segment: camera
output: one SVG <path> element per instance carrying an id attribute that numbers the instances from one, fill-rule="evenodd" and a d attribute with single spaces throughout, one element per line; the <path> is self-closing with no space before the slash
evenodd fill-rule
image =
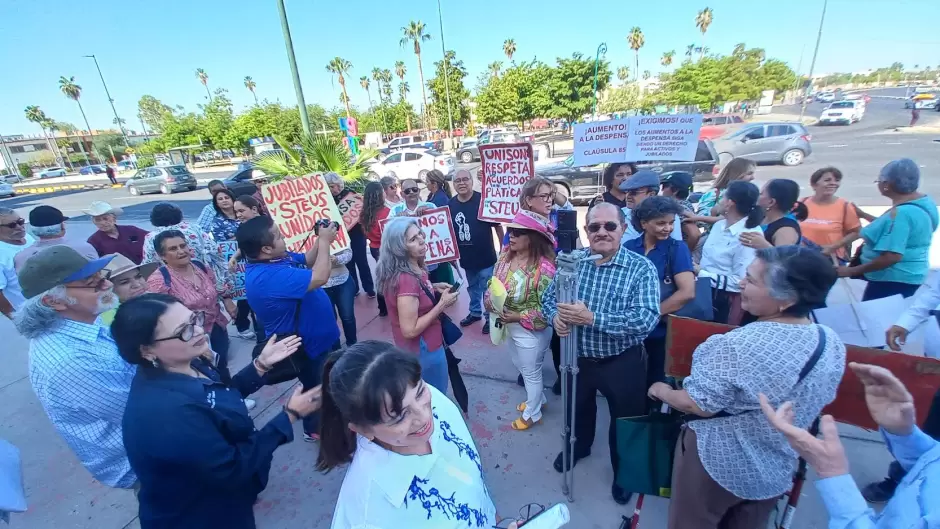
<path id="1" fill-rule="evenodd" d="M 329 219 L 325 218 L 317 221 L 314 226 L 314 233 L 318 235 L 321 227 L 326 228 L 332 226 L 338 230 L 339 226 L 338 222 L 332 221 Z"/>

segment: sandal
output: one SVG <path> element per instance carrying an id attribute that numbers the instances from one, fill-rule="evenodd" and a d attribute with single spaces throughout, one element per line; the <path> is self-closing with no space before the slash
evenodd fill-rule
<path id="1" fill-rule="evenodd" d="M 537 420 L 539 421 L 526 420 L 520 417 L 514 420 L 511 424 L 513 430 L 521 431 L 526 430 L 532 427 L 536 424 L 541 423 L 541 419 Z"/>
<path id="2" fill-rule="evenodd" d="M 527 407 L 525 401 L 524 401 L 518 405 L 516 409 L 517 409 L 517 411 L 521 413 L 524 412 Z M 547 407 L 547 403 L 543 403 L 541 407 L 543 408 L 541 409 L 546 409 Z"/>

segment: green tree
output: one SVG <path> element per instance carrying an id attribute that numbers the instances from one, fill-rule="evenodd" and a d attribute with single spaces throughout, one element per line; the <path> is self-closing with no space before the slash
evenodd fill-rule
<path id="1" fill-rule="evenodd" d="M 94 135 L 87 119 L 80 101 L 82 87 L 75 82 L 75 76 L 69 77 L 61 76 L 59 80 L 59 86 L 62 93 L 67 97 L 75 101 L 79 108 L 87 128 L 89 136 L 93 139 Z M 86 163 L 90 164 L 88 157 L 84 150 L 83 140 L 78 142 L 83 154 L 85 155 Z M 99 153 L 95 152 L 98 162 L 101 158 Z"/>
<path id="2" fill-rule="evenodd" d="M 367 100 L 368 98 L 370 113 L 374 109 L 373 104 L 371 96 L 370 87 L 370 81 L 368 76 L 360 76 L 360 85 L 367 93 Z M 376 128 L 372 130 L 377 130 Z"/>
<path id="3" fill-rule="evenodd" d="M 105 157 L 109 158 L 112 151 L 116 159 L 120 160 L 120 155 L 125 153 L 126 146 L 123 141 L 123 137 L 119 134 L 100 134 L 94 138 L 93 143 L 94 148 L 97 152 L 102 153 Z"/>
<path id="4" fill-rule="evenodd" d="M 627 39 L 629 46 L 635 53 L 635 63 L 634 74 L 635 76 L 639 73 L 638 57 L 638 53 L 645 43 L 645 38 L 640 28 L 635 26 L 630 31 L 627 37 Z"/>
<path id="5" fill-rule="evenodd" d="M 252 94 L 254 98 L 255 103 L 256 107 L 258 104 L 258 100 L 257 95 L 255 91 L 256 87 L 256 83 L 251 76 L 245 76 L 244 81 L 244 85 Z"/>
<path id="6" fill-rule="evenodd" d="M 165 121 L 173 115 L 173 109 L 151 95 L 143 95 L 138 102 L 138 113 L 141 118 L 150 129 L 158 134 L 163 133 Z"/>
<path id="7" fill-rule="evenodd" d="M 368 170 L 367 162 L 379 155 L 377 150 L 365 148 L 360 150 L 359 156 L 354 156 L 343 144 L 339 134 L 319 134 L 309 135 L 303 134 L 299 140 L 300 152 L 293 149 L 295 144 L 280 137 L 274 137 L 283 150 L 262 153 L 254 164 L 267 173 L 274 176 L 275 181 L 292 176 L 297 176 L 314 172 L 336 172 L 348 183 L 355 187 L 364 186 L 363 180 Z"/>
<path id="8" fill-rule="evenodd" d="M 431 99 L 431 107 L 436 115 L 443 121 L 448 115 L 447 100 L 447 90 L 449 86 L 450 96 L 450 112 L 455 126 L 464 125 L 469 118 L 469 110 L 466 103 L 470 96 L 469 90 L 464 86 L 464 80 L 468 74 L 463 61 L 456 59 L 455 51 L 446 51 L 446 60 L 434 62 L 435 74 L 428 82 Z M 446 124 L 440 123 L 438 128 L 446 128 Z M 445 80 L 445 64 L 447 68 L 447 75 Z"/>
<path id="9" fill-rule="evenodd" d="M 711 8 L 706 7 L 701 11 L 699 12 L 695 19 L 696 26 L 700 31 L 702 35 L 702 40 L 704 44 L 705 35 L 713 20 L 713 12 Z M 700 61 L 704 56 L 706 50 L 703 43 L 700 54 Z"/>
<path id="10" fill-rule="evenodd" d="M 686 58 L 687 56 L 687 60 L 691 60 L 693 54 L 696 47 L 695 44 L 688 44 L 690 45 L 686 46 L 685 53 Z"/>
<path id="11" fill-rule="evenodd" d="M 503 51 L 509 61 L 512 61 L 513 56 L 517 49 L 516 44 L 514 40 L 510 38 L 505 40 L 503 44 Z"/>
<path id="12" fill-rule="evenodd" d="M 207 99 L 211 100 L 212 96 L 209 89 L 207 84 L 208 80 L 208 75 L 203 68 L 197 68 L 195 71 L 196 76 L 200 82 L 204 85 L 204 87 L 207 93 Z"/>
<path id="13" fill-rule="evenodd" d="M 293 145 L 299 141 L 302 130 L 298 112 L 296 107 L 286 108 L 278 103 L 269 103 L 263 106 L 253 106 L 235 118 L 227 135 L 227 144 L 242 147 L 247 146 L 248 140 L 252 138 L 278 135 Z"/>
<path id="14" fill-rule="evenodd" d="M 552 69 L 547 84 L 548 93 L 553 103 L 551 110 L 551 117 L 565 118 L 570 122 L 580 119 L 584 115 L 591 112 L 594 101 L 594 59 L 586 58 L 581 53 L 574 53 L 571 58 L 558 58 L 556 67 Z M 598 66 L 597 81 L 597 90 L 602 92 L 608 85 L 611 74 L 608 61 L 601 60 Z"/>
<path id="15" fill-rule="evenodd" d="M 26 107 L 24 111 L 27 120 L 40 126 L 50 152 L 55 152 L 55 150 L 49 136 L 48 131 L 54 123 L 53 121 L 49 119 L 43 111 L 37 105 L 31 105 Z"/>
<path id="16" fill-rule="evenodd" d="M 476 110 L 477 119 L 487 125 L 495 125 L 513 121 L 521 112 L 519 97 L 514 87 L 507 81 L 498 77 L 494 77 L 487 73 L 483 73 L 478 80 L 476 101 L 477 105 Z"/>
<path id="17" fill-rule="evenodd" d="M 420 84 L 424 111 L 425 128 L 428 129 L 427 118 L 427 114 L 428 106 L 421 57 L 421 42 L 425 42 L 430 40 L 431 36 L 425 32 L 425 24 L 419 21 L 411 21 L 408 26 L 402 27 L 403 36 L 400 40 L 400 45 L 403 47 L 409 43 L 413 43 L 413 50 L 417 59 Z"/>
<path id="18" fill-rule="evenodd" d="M 671 65 L 676 52 L 672 50 L 664 53 L 663 54 L 661 61 L 662 66 L 667 67 Z"/>
<path id="19" fill-rule="evenodd" d="M 488 71 L 492 77 L 499 77 L 502 67 L 502 62 L 498 61 L 494 61 L 487 66 Z"/>
<path id="20" fill-rule="evenodd" d="M 643 74 L 642 75 L 644 80 L 648 80 L 651 76 L 651 74 L 650 70 L 644 70 Z"/>
<path id="21" fill-rule="evenodd" d="M 617 70 L 617 75 L 618 79 L 622 82 L 626 82 L 629 77 L 630 69 L 626 66 L 620 66 Z"/>
<path id="22" fill-rule="evenodd" d="M 352 65 L 349 61 L 337 56 L 328 63 L 326 70 L 337 77 L 342 90 L 342 94 L 341 101 L 345 104 L 347 118 L 351 117 L 348 94 L 346 89 L 345 76 L 351 69 Z"/>
<path id="23" fill-rule="evenodd" d="M 609 113 L 627 111 L 636 109 L 640 107 L 639 88 L 634 84 L 616 87 L 605 91 L 598 104 L 599 111 L 603 113 Z"/>
<path id="24" fill-rule="evenodd" d="M 399 77 L 401 83 L 403 82 L 406 74 L 407 74 L 407 67 L 403 61 L 396 61 L 394 65 L 395 75 Z"/>
<path id="25" fill-rule="evenodd" d="M 202 106 L 203 116 L 198 121 L 198 131 L 203 140 L 215 148 L 226 148 L 243 147 L 233 142 L 229 132 L 234 122 L 233 106 L 225 89 L 220 88 L 215 91 L 215 96 L 211 98 L 209 103 Z"/>
<path id="26" fill-rule="evenodd" d="M 393 90 L 391 86 L 392 80 L 392 75 L 391 70 L 385 68 L 382 72 L 383 93 L 388 104 L 391 104 L 392 98 Z"/>

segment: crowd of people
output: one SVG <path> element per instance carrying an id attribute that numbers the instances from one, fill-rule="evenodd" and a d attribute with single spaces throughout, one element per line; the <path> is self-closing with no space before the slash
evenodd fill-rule
<path id="1" fill-rule="evenodd" d="M 912 295 L 927 281 L 929 244 L 940 220 L 934 200 L 918 191 L 921 171 L 913 160 L 895 160 L 880 170 L 876 186 L 893 206 L 877 219 L 836 194 L 843 177 L 838 168 L 822 168 L 809 178 L 814 194 L 801 198 L 798 183 L 781 178 L 756 187 L 754 163 L 736 158 L 725 166 L 711 190 L 693 204 L 691 174 L 659 175 L 631 164 L 610 164 L 603 173 L 605 192 L 590 203 L 574 257 L 578 288 L 573 302 L 560 302 L 556 279 L 558 213 L 574 207 L 552 181 L 535 176 L 522 187 L 518 212 L 509 224 L 497 224 L 477 219 L 481 196 L 469 171 L 457 170 L 451 187 L 442 172 L 429 171 L 424 198 L 417 180 L 388 177 L 366 184 L 347 250 L 330 254 L 339 225 L 318 226 L 315 242 L 303 253 L 292 252 L 257 193 L 235 193 L 218 180 L 208 184 L 213 198 L 193 224 L 170 202 L 153 206 L 150 231 L 118 223 L 122 210 L 98 201 L 85 210 L 98 230 L 85 242 L 68 236 L 67 217 L 51 206 L 36 206 L 25 220 L 15 210 L 0 208 L 0 309 L 30 341 L 29 381 L 53 425 L 91 474 L 104 485 L 136 491 L 142 528 L 255 527 L 252 506 L 267 483 L 275 450 L 294 439 L 293 422 L 302 422 L 303 440 L 318 443 L 317 471 L 347 466 L 332 527 L 492 527 L 499 522 L 480 456 L 462 410 L 447 395 L 457 391 L 452 346 L 464 329 L 482 322 L 482 333 L 500 331 L 523 387 L 511 429 L 526 430 L 547 422 L 543 362 L 551 350 L 560 394 L 561 340 L 574 336 L 579 373 L 570 404 L 576 417 L 572 457 L 555 456 L 553 468 L 563 473 L 591 454 L 596 429 L 598 392 L 605 397 L 611 418 L 645 415 L 663 403 L 688 415 L 676 448 L 668 528 L 763 528 L 779 498 L 790 489 L 799 453 L 819 474 L 818 488 L 836 527 L 915 527 L 936 521 L 940 466 L 940 404 L 936 400 L 922 432 L 914 422 L 912 399 L 898 379 L 874 366 L 850 365 L 865 385 L 868 406 L 896 459 L 885 481 L 855 489 L 831 417 L 821 419 L 822 440 L 805 431 L 834 397 L 846 366 L 846 349 L 837 332 L 812 321 L 839 276 L 866 279 L 865 300 Z M 693 357 L 692 374 L 678 385 L 665 376 L 666 318 L 669 313 L 741 326 L 700 344 Z M 459 262 L 427 265 L 427 242 L 415 217 L 448 205 L 460 251 Z M 886 336 L 886 346 L 895 351 L 940 303 L 940 285 L 935 278 Z M 279 413 L 258 429 L 249 414 L 252 394 L 263 386 L 299 380 Z M 362 289 L 391 325 L 391 339 L 357 341 L 354 300 Z M 618 483 L 620 464 L 615 420 L 608 428 L 612 500 L 625 505 L 633 495 Z M 233 374 L 228 367 L 230 319 L 239 337 L 253 342 L 252 362 Z M 446 313 L 457 301 L 456 276 L 464 276 L 469 298 L 468 313 L 456 325 Z M 337 202 L 353 193 L 340 176 L 329 172 L 324 178 Z M 235 299 L 234 271 L 244 265 L 244 299 Z M 230 241 L 239 249 L 227 262 L 216 248 Z M 487 285 L 499 281 L 507 296 L 497 304 Z M 877 517 L 864 501 L 891 502 Z"/>

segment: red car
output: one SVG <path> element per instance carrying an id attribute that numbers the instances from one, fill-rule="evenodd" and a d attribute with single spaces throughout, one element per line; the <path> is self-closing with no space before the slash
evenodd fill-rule
<path id="1" fill-rule="evenodd" d="M 705 114 L 703 118 L 699 139 L 715 139 L 744 124 L 745 122 L 742 116 L 737 114 Z"/>

